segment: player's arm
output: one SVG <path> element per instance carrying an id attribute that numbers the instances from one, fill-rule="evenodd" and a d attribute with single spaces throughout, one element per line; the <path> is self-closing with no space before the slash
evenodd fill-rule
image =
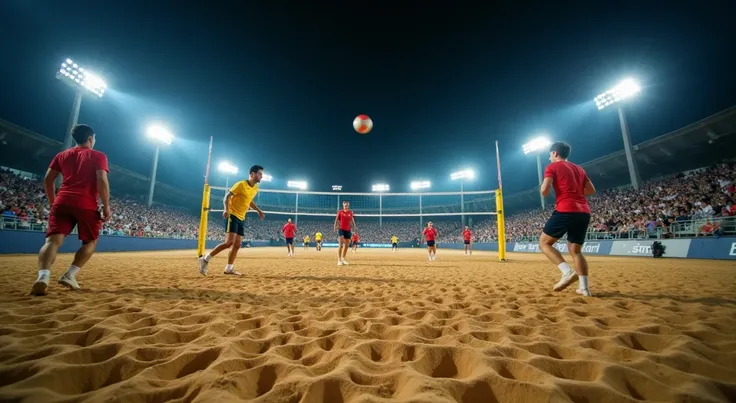
<path id="1" fill-rule="evenodd" d="M 355 232 L 358 232 L 357 226 L 355 220 L 353 216 L 351 219 L 351 222 Z"/>
<path id="2" fill-rule="evenodd" d="M 229 210 L 228 206 L 231 199 L 235 194 L 231 191 L 229 191 L 226 195 L 223 200 L 224 214 L 229 214 Z"/>
<path id="3" fill-rule="evenodd" d="M 339 210 L 338 212 L 335 219 L 334 224 L 334 231 L 336 232 L 338 229 L 338 223 L 340 214 Z"/>
<path id="4" fill-rule="evenodd" d="M 48 168 L 44 178 L 44 190 L 50 206 L 52 206 L 54 202 L 56 194 L 54 182 L 59 174 L 59 171 L 51 168 Z"/>
<path id="5" fill-rule="evenodd" d="M 541 194 L 543 197 L 547 197 L 549 195 L 552 188 L 553 181 L 552 177 L 545 177 L 542 183 L 540 190 Z"/>
<path id="6" fill-rule="evenodd" d="M 258 207 L 254 201 L 251 201 L 250 204 L 250 208 L 256 211 L 261 219 L 264 219 L 265 215 L 262 210 Z"/>
<path id="7" fill-rule="evenodd" d="M 592 195 L 596 193 L 596 190 L 590 179 L 586 176 L 584 184 L 584 196 L 588 196 Z"/>

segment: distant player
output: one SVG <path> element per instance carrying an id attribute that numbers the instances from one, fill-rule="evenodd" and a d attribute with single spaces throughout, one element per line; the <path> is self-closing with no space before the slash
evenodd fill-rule
<path id="1" fill-rule="evenodd" d="M 322 245 L 322 237 L 323 237 L 322 233 L 318 231 L 318 232 L 315 233 L 315 237 L 316 249 L 317 251 L 321 251 Z"/>
<path id="2" fill-rule="evenodd" d="M 288 254 L 287 256 L 295 256 L 293 241 L 296 234 L 296 226 L 292 221 L 290 217 L 282 228 L 282 231 L 285 237 Z"/>
<path id="3" fill-rule="evenodd" d="M 391 241 L 392 243 L 392 251 L 396 251 L 398 248 L 398 239 L 396 235 L 392 235 Z"/>
<path id="4" fill-rule="evenodd" d="M 357 233 L 357 226 L 355 222 L 353 213 L 349 208 L 351 204 L 347 201 L 343 201 L 343 209 L 338 211 L 336 217 L 334 225 L 334 229 L 338 234 L 339 247 L 338 250 L 338 266 L 349 265 L 345 258 L 349 248 L 349 243 L 352 237 L 352 228 L 354 228 Z"/>
<path id="5" fill-rule="evenodd" d="M 590 210 L 586 197 L 595 193 L 595 188 L 582 167 L 567 161 L 571 151 L 570 145 L 564 142 L 556 142 L 550 146 L 550 158 L 551 164 L 545 169 L 544 180 L 541 186 L 541 194 L 546 197 L 553 187 L 556 198 L 555 209 L 544 227 L 540 240 L 540 247 L 543 252 L 560 270 L 562 274 L 560 281 L 553 287 L 553 291 L 562 291 L 579 279 L 579 287 L 576 292 L 581 295 L 591 296 L 588 286 L 588 264 L 582 253 L 582 248 L 590 221 Z M 575 265 L 575 271 L 571 268 L 553 244 L 567 233 L 568 249 Z"/>
<path id="6" fill-rule="evenodd" d="M 308 250 L 309 245 L 310 241 L 310 237 L 309 235 L 305 235 L 305 237 L 303 239 L 304 245 L 304 249 L 305 251 Z"/>
<path id="7" fill-rule="evenodd" d="M 251 208 L 257 212 L 261 220 L 265 218 L 264 214 L 253 201 L 258 192 L 263 173 L 263 167 L 259 165 L 253 165 L 249 171 L 249 179 L 235 182 L 223 200 L 224 210 L 222 215 L 225 220 L 225 226 L 226 236 L 225 241 L 216 246 L 212 251 L 199 259 L 200 274 L 207 275 L 208 264 L 212 258 L 225 249 L 229 249 L 228 262 L 225 268 L 224 274 L 241 276 L 234 268 L 234 263 L 241 245 L 245 230 L 244 223 L 247 211 Z"/>
<path id="8" fill-rule="evenodd" d="M 351 242 L 352 250 L 353 253 L 356 253 L 357 249 L 359 244 L 360 238 L 357 232 L 356 232 L 352 234 Z"/>
<path id="9" fill-rule="evenodd" d="M 77 227 L 78 237 L 82 244 L 76 253 L 71 264 L 64 274 L 59 278 L 58 283 L 72 290 L 80 289 L 75 276 L 93 255 L 99 235 L 102 221 L 107 221 L 110 217 L 110 193 L 107 175 L 109 171 L 107 158 L 105 154 L 94 149 L 96 135 L 88 125 L 76 125 L 71 134 L 77 145 L 56 155 L 48 168 L 44 178 L 44 190 L 50 206 L 49 219 L 45 243 L 40 250 L 38 261 L 38 276 L 30 291 L 32 295 L 45 295 L 50 279 L 51 269 L 59 249 L 68 235 Z M 63 176 L 62 184 L 57 194 L 54 183 L 59 174 Z M 97 196 L 102 200 L 103 210 L 100 216 Z"/>
<path id="10" fill-rule="evenodd" d="M 426 228 L 424 229 L 422 234 L 422 238 L 426 239 L 426 242 L 428 250 L 429 260 L 431 261 L 435 260 L 436 256 L 436 240 L 438 236 L 438 231 L 433 226 L 433 222 L 429 221 Z"/>
<path id="11" fill-rule="evenodd" d="M 472 233 L 467 225 L 462 233 L 463 237 L 465 253 L 467 255 L 472 255 Z"/>

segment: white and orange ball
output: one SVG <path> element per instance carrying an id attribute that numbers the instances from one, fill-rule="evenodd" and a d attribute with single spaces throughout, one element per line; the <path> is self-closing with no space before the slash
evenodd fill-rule
<path id="1" fill-rule="evenodd" d="M 370 132 L 373 127 L 373 122 L 371 118 L 367 115 L 361 114 L 356 117 L 353 122 L 353 126 L 356 132 L 362 134 L 366 134 Z"/>

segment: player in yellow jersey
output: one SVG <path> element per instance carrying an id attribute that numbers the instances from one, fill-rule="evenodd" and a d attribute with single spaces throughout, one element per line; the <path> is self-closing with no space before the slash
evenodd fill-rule
<path id="1" fill-rule="evenodd" d="M 308 250 L 310 240 L 310 236 L 309 235 L 305 235 L 304 239 L 303 237 L 304 245 L 304 250 Z"/>
<path id="2" fill-rule="evenodd" d="M 321 251 L 322 243 L 322 234 L 321 232 L 317 232 L 315 233 L 315 237 L 316 247 L 317 251 Z"/>
<path id="3" fill-rule="evenodd" d="M 392 251 L 396 251 L 398 248 L 398 240 L 397 236 L 393 235 L 392 236 L 391 240 L 392 244 Z"/>
<path id="4" fill-rule="evenodd" d="M 235 275 L 241 276 L 241 273 L 235 271 L 233 266 L 244 235 L 244 223 L 247 211 L 251 208 L 257 212 L 262 221 L 264 218 L 264 214 L 253 201 L 259 190 L 258 184 L 261 180 L 263 175 L 263 167 L 259 165 L 255 165 L 250 168 L 248 179 L 236 182 L 229 191 L 223 201 L 224 207 L 223 216 L 225 219 L 225 226 L 226 236 L 225 241 L 216 246 L 211 252 L 199 259 L 200 273 L 206 275 L 209 261 L 220 252 L 226 249 L 230 249 L 228 256 L 228 262 L 225 269 L 224 274 Z"/>

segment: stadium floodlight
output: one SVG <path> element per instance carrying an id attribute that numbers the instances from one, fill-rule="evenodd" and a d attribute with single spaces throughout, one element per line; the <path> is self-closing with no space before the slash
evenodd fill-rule
<path id="1" fill-rule="evenodd" d="M 218 169 L 223 173 L 236 175 L 238 172 L 238 167 L 234 165 L 227 161 L 223 161 L 219 164 Z"/>
<path id="2" fill-rule="evenodd" d="M 170 145 L 173 141 L 174 136 L 170 131 L 163 126 L 158 124 L 148 126 L 148 128 L 146 133 L 148 137 L 156 142 L 156 147 L 153 162 L 152 172 L 151 174 L 148 201 L 149 208 L 152 204 L 154 192 L 160 148 L 161 144 Z"/>
<path id="3" fill-rule="evenodd" d="M 390 188 L 388 184 L 376 184 L 372 185 L 372 191 L 377 192 L 387 192 L 391 189 Z"/>
<path id="4" fill-rule="evenodd" d="M 335 191 L 342 191 L 342 185 L 332 185 L 332 190 Z"/>
<path id="5" fill-rule="evenodd" d="M 271 182 L 273 179 L 272 175 L 263 173 L 265 174 L 262 175 L 261 182 Z"/>
<path id="6" fill-rule="evenodd" d="M 308 186 L 306 181 L 302 181 L 290 180 L 287 183 L 287 187 L 302 190 L 306 190 Z"/>
<path id="7" fill-rule="evenodd" d="M 641 88 L 637 81 L 630 78 L 627 78 L 614 87 L 595 97 L 594 100 L 599 110 L 636 95 L 640 92 Z"/>
<path id="8" fill-rule="evenodd" d="M 426 189 L 431 187 L 431 183 L 432 182 L 424 180 L 426 181 L 412 181 L 410 184 L 411 189 L 413 190 Z"/>
<path id="9" fill-rule="evenodd" d="M 551 146 L 552 142 L 548 137 L 544 136 L 538 136 L 530 141 L 523 145 L 523 151 L 525 154 L 536 153 L 538 177 L 540 188 L 543 180 L 542 171 L 541 151 L 546 150 Z M 543 197 L 540 191 L 540 198 L 541 208 L 544 209 L 545 205 L 544 195 Z"/>
<path id="10" fill-rule="evenodd" d="M 535 138 L 527 143 L 523 145 L 523 150 L 524 154 L 528 154 L 532 153 L 549 148 L 551 146 L 552 142 L 548 137 L 544 136 L 540 136 Z"/>
<path id="11" fill-rule="evenodd" d="M 459 171 L 451 173 L 451 180 L 460 180 L 462 185 L 462 181 L 466 179 L 473 179 L 475 176 L 474 170 L 468 169 Z"/>
<path id="12" fill-rule="evenodd" d="M 626 118 L 621 101 L 633 97 L 641 91 L 641 88 L 637 81 L 627 78 L 614 87 L 593 98 L 599 111 L 611 105 L 617 104 L 620 123 L 631 184 L 634 189 L 638 190 L 640 186 L 641 180 L 637 167 L 636 161 L 633 156 L 629 130 Z"/>

